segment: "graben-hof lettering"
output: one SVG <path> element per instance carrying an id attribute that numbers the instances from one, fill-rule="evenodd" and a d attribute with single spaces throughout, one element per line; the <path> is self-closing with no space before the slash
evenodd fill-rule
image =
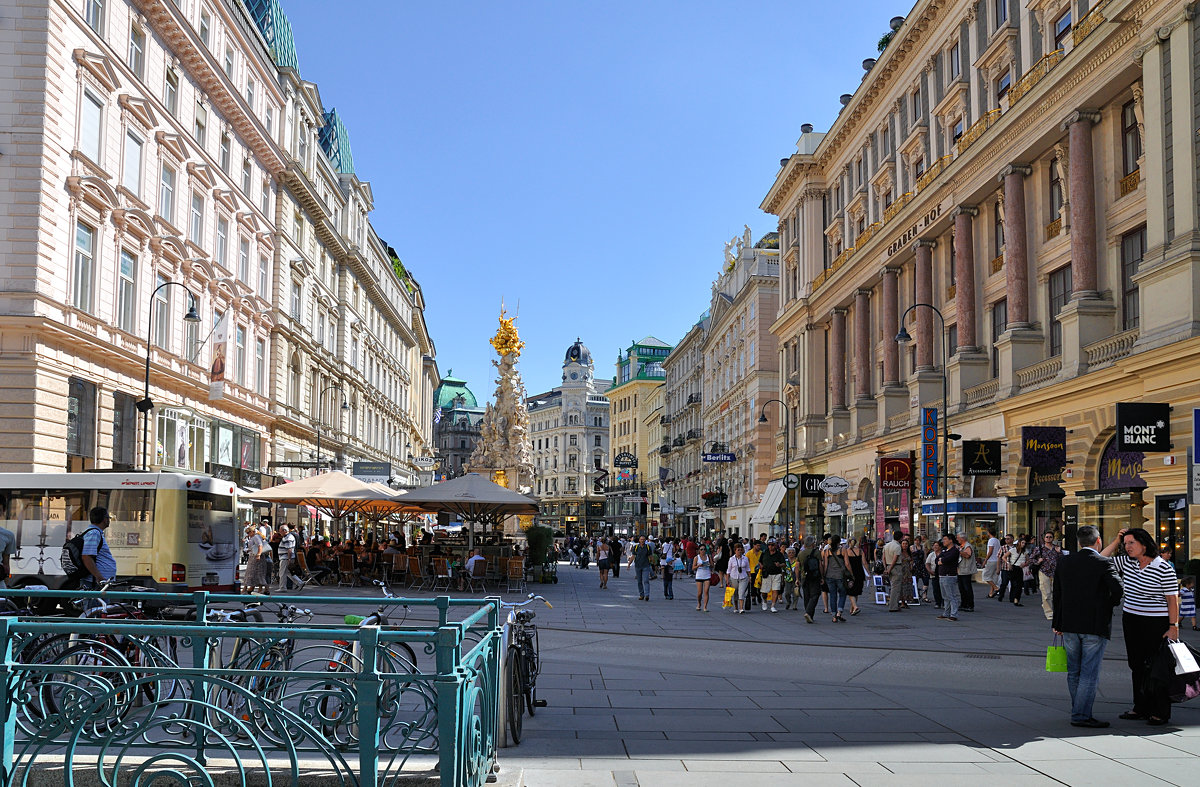
<path id="1" fill-rule="evenodd" d="M 891 257 L 902 249 L 909 243 L 924 229 L 939 218 L 942 212 L 942 208 L 940 203 L 919 219 L 901 235 L 890 243 L 887 249 L 887 256 Z"/>

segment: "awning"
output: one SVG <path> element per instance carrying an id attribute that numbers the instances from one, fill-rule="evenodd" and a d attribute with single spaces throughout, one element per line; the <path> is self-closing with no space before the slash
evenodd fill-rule
<path id="1" fill-rule="evenodd" d="M 768 524 L 773 520 L 786 493 L 782 479 L 776 479 L 769 482 L 764 492 L 762 500 L 750 520 L 750 525 Z"/>

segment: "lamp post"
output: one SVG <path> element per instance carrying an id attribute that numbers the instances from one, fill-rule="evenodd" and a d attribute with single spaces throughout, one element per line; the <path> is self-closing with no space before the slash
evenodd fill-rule
<path id="1" fill-rule="evenodd" d="M 765 401 L 762 406 L 760 413 L 759 424 L 766 424 L 768 421 L 765 412 L 767 405 L 771 403 L 776 403 L 780 404 L 782 413 L 784 417 L 785 447 L 785 475 L 783 480 L 785 491 L 785 498 L 790 489 L 787 488 L 790 481 L 790 439 L 791 435 L 790 426 L 790 416 L 786 403 L 779 399 L 774 398 Z M 791 521 L 789 527 L 794 526 L 795 522 Z"/>
<path id="2" fill-rule="evenodd" d="M 948 341 L 944 317 L 938 308 L 928 303 L 915 303 L 907 308 L 900 320 L 900 330 L 894 340 L 899 344 L 905 344 L 913 340 L 904 327 L 904 321 L 908 314 L 919 307 L 929 308 L 937 316 L 941 326 L 943 339 L 942 389 L 942 496 L 943 500 L 942 523 L 942 535 L 949 535 L 948 518 L 948 474 L 949 468 L 948 445 L 949 440 L 947 400 L 948 390 Z"/>
<path id="3" fill-rule="evenodd" d="M 149 411 L 155 407 L 150 397 L 149 390 L 153 320 L 154 314 L 154 300 L 159 290 L 171 285 L 183 287 L 192 300 L 183 320 L 189 323 L 197 323 L 201 321 L 195 307 L 194 296 L 186 286 L 180 282 L 174 281 L 164 281 L 153 290 L 149 300 L 150 307 L 148 317 L 144 382 L 144 399 L 136 403 L 136 408 L 143 414 L 143 447 L 142 470 L 146 471 L 148 467 L 148 441 Z"/>
<path id="4" fill-rule="evenodd" d="M 321 451 L 321 433 L 323 426 L 323 397 L 325 393 L 331 390 L 337 390 L 341 393 L 342 389 L 340 385 L 331 385 L 322 390 L 318 396 L 318 408 L 316 432 L 316 463 L 319 470 L 322 466 Z M 350 409 L 343 391 L 342 396 L 341 411 L 347 411 Z"/>

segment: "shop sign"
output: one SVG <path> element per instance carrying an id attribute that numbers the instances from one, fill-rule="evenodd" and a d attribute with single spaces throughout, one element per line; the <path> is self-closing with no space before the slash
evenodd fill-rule
<path id="1" fill-rule="evenodd" d="M 879 468 L 880 488 L 885 489 L 911 489 L 914 475 L 913 460 L 909 458 L 881 458 L 879 462 Z"/>
<path id="2" fill-rule="evenodd" d="M 870 505 L 867 501 L 859 500 L 851 501 L 850 508 L 851 512 L 860 513 L 865 512 L 870 510 Z"/>
<path id="3" fill-rule="evenodd" d="M 637 458 L 629 452 L 620 452 L 613 460 L 613 466 L 620 468 L 636 468 L 638 464 Z"/>
<path id="4" fill-rule="evenodd" d="M 1125 451 L 1118 448 L 1118 438 L 1114 437 L 1108 443 L 1101 457 L 1098 487 L 1102 489 L 1129 488 L 1144 488 L 1148 485 L 1141 475 L 1144 466 L 1144 453 L 1137 451 Z"/>
<path id="5" fill-rule="evenodd" d="M 825 512 L 827 516 L 837 516 L 842 514 L 842 506 L 837 503 L 828 503 L 825 507 Z"/>
<path id="6" fill-rule="evenodd" d="M 965 440 L 962 444 L 962 450 L 964 465 L 964 474 L 970 476 L 999 476 L 1001 472 L 1001 442 L 997 440 L 990 441 L 972 440 Z"/>
<path id="7" fill-rule="evenodd" d="M 820 474 L 801 474 L 800 497 L 819 497 L 822 493 L 821 484 L 825 477 Z"/>
<path id="8" fill-rule="evenodd" d="M 1021 446 L 1021 466 L 1040 468 L 1061 468 L 1066 466 L 1066 427 L 1044 426 L 1022 427 Z"/>
<path id="9" fill-rule="evenodd" d="M 1189 466 L 1190 500 L 1193 505 L 1200 505 L 1200 466 L 1195 462 L 1196 453 L 1189 453 Z"/>
<path id="10" fill-rule="evenodd" d="M 702 454 L 702 461 L 708 463 L 725 463 L 737 461 L 734 453 L 730 452 L 718 452 L 714 453 L 706 453 Z"/>
<path id="11" fill-rule="evenodd" d="M 1051 497 L 1066 496 L 1061 486 L 1063 479 L 1063 468 L 1035 468 L 1031 470 L 1029 481 L 1029 495 L 1036 497 Z"/>
<path id="12" fill-rule="evenodd" d="M 921 408 L 921 431 L 922 445 L 921 449 L 922 475 L 922 495 L 926 497 L 935 497 L 939 494 L 938 487 L 938 428 L 937 423 L 938 415 L 937 408 Z"/>
<path id="13" fill-rule="evenodd" d="M 1192 444 L 1191 455 L 1194 461 L 1200 454 L 1200 408 L 1193 408 L 1192 436 Z"/>
<path id="14" fill-rule="evenodd" d="M 1116 403 L 1117 425 L 1117 449 L 1121 451 L 1148 452 L 1171 452 L 1170 433 L 1170 405 L 1163 403 Z"/>
<path id="15" fill-rule="evenodd" d="M 949 504 L 949 510 L 951 514 L 999 514 L 999 500 L 952 500 Z M 941 515 L 943 510 L 943 504 L 939 501 L 922 504 L 922 515 Z"/>
<path id="16" fill-rule="evenodd" d="M 819 484 L 819 488 L 827 494 L 836 496 L 845 493 L 849 488 L 849 483 L 846 479 L 836 476 L 831 476 L 826 478 Z"/>
<path id="17" fill-rule="evenodd" d="M 352 477 L 365 483 L 381 483 L 386 484 L 391 477 L 391 462 L 359 461 L 352 463 Z"/>

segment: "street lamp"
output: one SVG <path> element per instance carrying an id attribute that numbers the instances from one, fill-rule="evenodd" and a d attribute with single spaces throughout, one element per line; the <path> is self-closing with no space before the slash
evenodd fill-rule
<path id="1" fill-rule="evenodd" d="M 768 420 L 765 414 L 766 406 L 771 403 L 777 403 L 781 405 L 781 410 L 784 417 L 785 445 L 785 475 L 783 480 L 786 496 L 788 491 L 792 491 L 787 487 L 791 480 L 790 467 L 790 439 L 791 435 L 789 410 L 785 402 L 776 398 L 764 401 L 760 413 L 759 424 L 767 424 Z M 790 522 L 788 527 L 794 526 L 795 522 Z"/>
<path id="2" fill-rule="evenodd" d="M 153 290 L 149 300 L 150 307 L 148 316 L 144 384 L 144 399 L 136 403 L 136 407 L 143 416 L 143 453 L 142 470 L 146 471 L 148 467 L 148 442 L 149 412 L 154 406 L 149 393 L 149 387 L 151 356 L 151 347 L 154 311 L 154 300 L 159 290 L 172 285 L 183 287 L 188 294 L 190 299 L 188 311 L 182 319 L 188 323 L 197 323 L 201 321 L 195 307 L 195 297 L 185 285 L 177 281 L 164 281 Z"/>
<path id="3" fill-rule="evenodd" d="M 948 516 L 948 475 L 949 467 L 948 444 L 949 439 L 947 399 L 948 391 L 948 341 L 944 317 L 938 308 L 928 303 L 915 303 L 906 309 L 900 320 L 900 330 L 894 340 L 899 344 L 905 344 L 913 340 L 904 327 L 904 320 L 910 312 L 919 307 L 929 308 L 937 316 L 941 325 L 943 338 L 942 390 L 942 496 L 943 500 L 942 523 L 942 535 L 949 535 Z"/>
<path id="4" fill-rule="evenodd" d="M 342 389 L 340 385 L 331 385 L 321 391 L 318 397 L 318 408 L 316 434 L 316 463 L 319 469 L 322 465 L 320 446 L 321 442 L 321 433 L 323 426 L 323 394 L 331 390 L 337 390 L 342 393 Z M 342 396 L 341 411 L 347 411 L 350 409 L 343 391 Z"/>
<path id="5" fill-rule="evenodd" d="M 724 464 L 723 461 L 718 469 L 717 487 L 719 496 L 717 499 L 720 504 L 712 506 L 723 509 L 727 506 L 728 498 L 723 486 L 724 482 L 723 469 Z M 724 453 L 726 446 L 723 442 L 713 440 L 706 443 L 705 444 L 712 453 Z M 723 530 L 726 525 L 725 518 L 722 514 L 721 521 L 721 526 Z"/>

